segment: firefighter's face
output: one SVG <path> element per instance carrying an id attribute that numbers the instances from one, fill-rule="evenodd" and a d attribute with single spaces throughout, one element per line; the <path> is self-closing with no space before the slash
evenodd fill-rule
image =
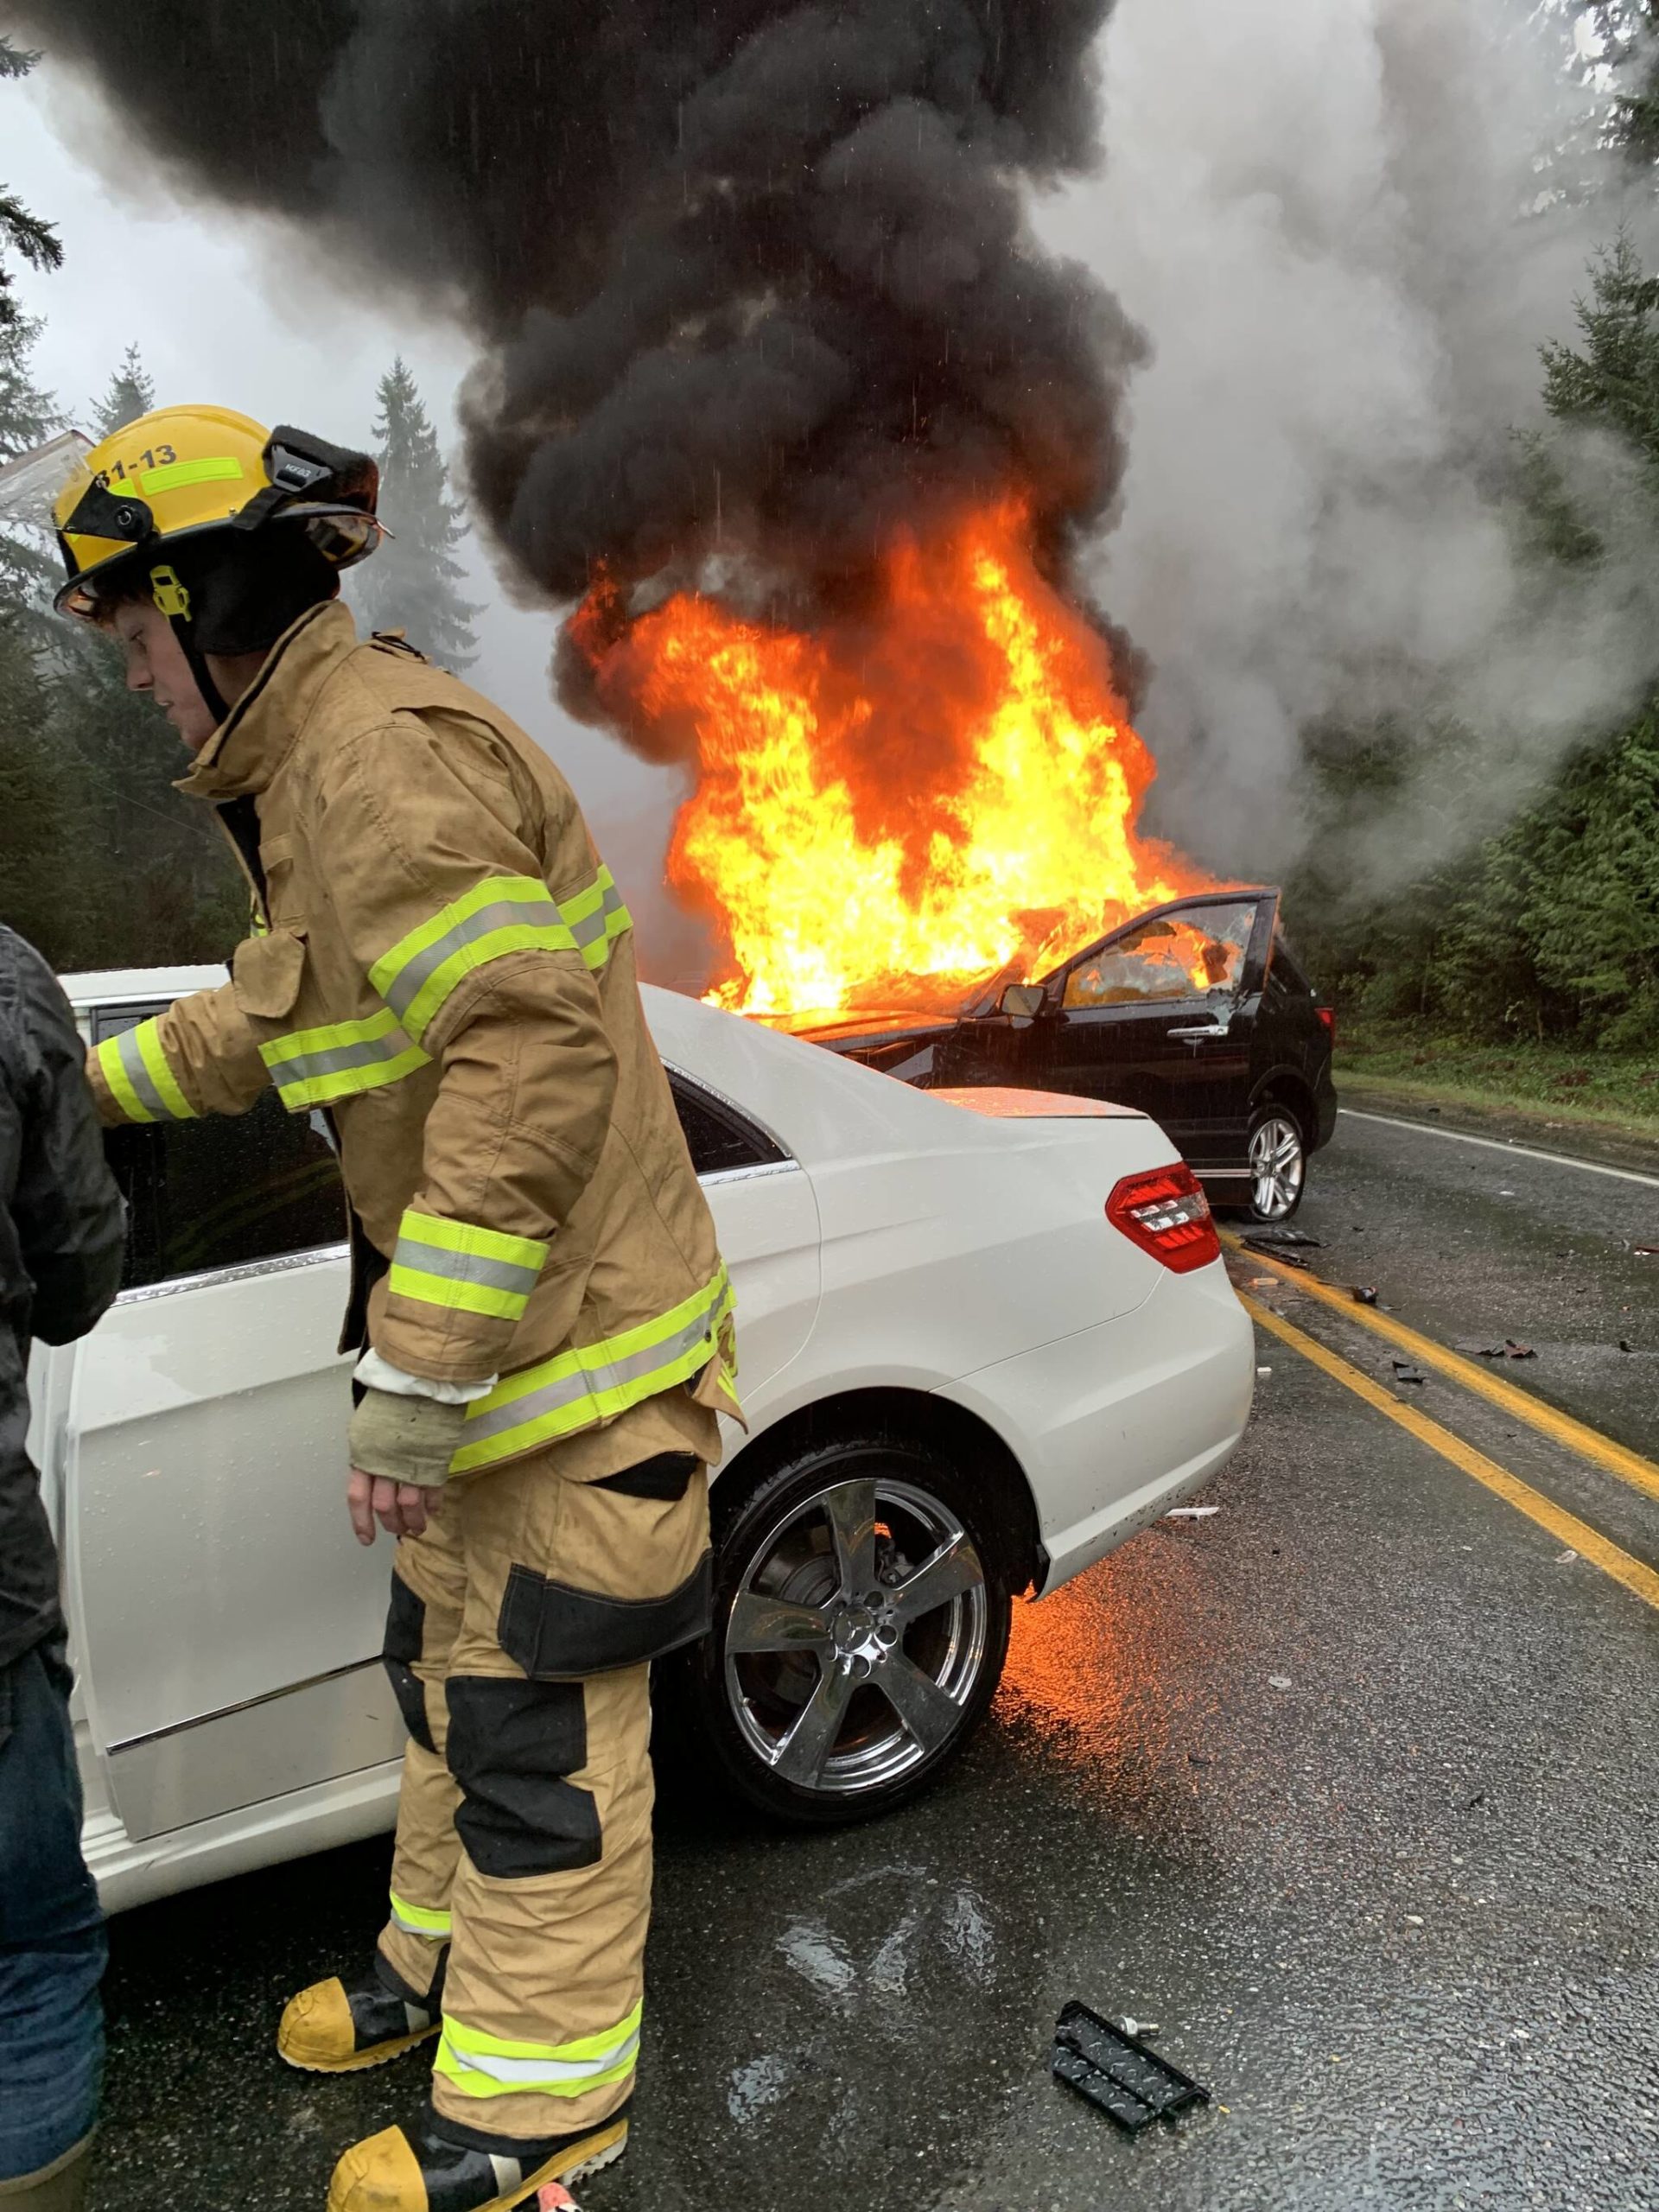
<path id="1" fill-rule="evenodd" d="M 127 689 L 150 696 L 164 712 L 191 753 L 198 753 L 216 728 L 215 716 L 202 698 L 185 654 L 167 618 L 150 602 L 136 601 L 116 607 L 111 626 L 124 652 Z"/>

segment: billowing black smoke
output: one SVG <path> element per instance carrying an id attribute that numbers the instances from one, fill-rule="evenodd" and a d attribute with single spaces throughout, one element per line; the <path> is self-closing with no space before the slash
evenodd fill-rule
<path id="1" fill-rule="evenodd" d="M 108 103 L 88 129 L 123 130 L 192 188 L 304 224 L 315 248 L 475 331 L 482 353 L 464 397 L 469 479 L 482 514 L 531 586 L 558 601 L 580 594 L 600 563 L 621 582 L 700 578 L 784 600 L 798 616 L 855 587 L 893 524 L 1016 483 L 1030 491 L 1039 544 L 1058 563 L 1075 532 L 1110 508 L 1121 471 L 1116 399 L 1139 339 L 1085 270 L 1042 256 L 1025 227 L 1020 190 L 1093 159 L 1096 86 L 1090 47 L 1112 0 L 0 0 L 0 19 L 99 83 Z M 322 288 L 291 301 L 296 315 L 330 312 Z"/>

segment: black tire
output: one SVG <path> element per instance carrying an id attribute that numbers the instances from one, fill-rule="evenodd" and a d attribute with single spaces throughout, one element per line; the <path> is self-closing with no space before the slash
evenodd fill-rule
<path id="1" fill-rule="evenodd" d="M 715 1555 L 713 1633 L 679 1662 L 667 1687 L 672 1707 L 725 1783 L 749 1804 L 785 1822 L 817 1827 L 849 1823 L 891 1811 L 925 1789 L 960 1752 L 992 1701 L 1006 1657 L 1013 1598 L 1009 1514 L 995 1479 L 923 1443 L 861 1434 L 801 1448 L 747 1484 L 738 1470 L 715 1484 L 712 1499 Z M 865 1484 L 873 1485 L 874 1542 L 864 1552 L 856 1541 L 865 1508 L 855 1503 Z M 847 1592 L 847 1570 L 874 1556 L 874 1588 Z M 925 1564 L 931 1573 L 906 1612 L 902 1592 Z M 746 1634 L 780 1638 L 764 1649 L 731 1649 Z M 918 1726 L 902 1719 L 888 1686 L 910 1704 Z M 836 1493 L 840 1542 L 824 1493 Z"/>
<path id="2" fill-rule="evenodd" d="M 1259 1108 L 1251 1122 L 1248 1143 L 1248 1155 L 1251 1174 L 1249 1214 L 1255 1222 L 1277 1224 L 1290 1221 L 1299 1210 L 1306 1192 L 1309 1147 L 1306 1129 L 1300 1116 L 1288 1107 L 1270 1100 Z"/>

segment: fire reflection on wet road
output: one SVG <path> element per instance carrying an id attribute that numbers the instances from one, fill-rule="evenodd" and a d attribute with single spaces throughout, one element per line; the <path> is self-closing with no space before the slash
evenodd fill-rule
<path id="1" fill-rule="evenodd" d="M 1214 1518 L 1160 1524 L 1072 1586 L 1018 1612 L 1007 1677 L 989 1726 L 941 1789 L 913 1810 L 861 1830 L 798 1837 L 755 1827 L 692 1778 L 664 1802 L 639 2126 L 627 2159 L 582 2192 L 589 2212 L 773 2212 L 853 2203 L 872 2212 L 1345 2212 L 1348 2206 L 1632 2212 L 1659 2202 L 1658 1613 L 1274 1338 L 1262 1336 L 1260 1414 L 1243 1453 L 1208 1494 Z M 421 2063 L 333 2081 L 288 2074 L 270 2047 L 283 1997 L 367 1946 L 383 1904 L 386 1851 L 374 1843 L 185 1897 L 116 1923 L 111 2107 L 99 2212 L 318 2207 L 337 2149 L 413 2108 Z M 1532 1214 L 1482 1241 L 1483 1192 L 1451 1192 L 1347 1124 L 1303 1216 L 1311 1234 L 1351 1236 L 1365 1188 L 1386 1189 L 1390 1212 L 1376 1265 L 1400 1314 L 1440 1333 L 1439 1308 L 1497 1302 L 1527 1330 L 1525 1238 L 1561 1240 L 1571 1199 L 1549 1182 Z M 1158 2047 L 1216 2091 L 1211 2110 L 1131 2145 L 1047 2077 L 1052 2022 L 1070 1997 L 1158 2027 Z M 1633 1554 L 1656 1548 L 1652 1502 L 1435 1379 L 1415 1402 Z M 1596 1362 L 1567 1350 L 1550 1377 L 1580 1419 L 1597 1420 Z M 1540 1271 L 1541 1344 L 1595 1303 Z M 1570 1231 L 1579 1266 L 1620 1233 L 1615 1192 L 1602 1229 L 1581 1214 Z M 1375 1375 L 1383 1349 L 1330 1319 L 1332 1352 Z M 1310 1300 L 1266 1291 L 1300 1330 L 1325 1331 Z M 1601 1425 L 1640 1433 L 1643 1380 Z M 1601 1304 L 1628 1304 L 1615 1250 Z M 1413 1265 L 1433 1274 L 1414 1311 Z"/>

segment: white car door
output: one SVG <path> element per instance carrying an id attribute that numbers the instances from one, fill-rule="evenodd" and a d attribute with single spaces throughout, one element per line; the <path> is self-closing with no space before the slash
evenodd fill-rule
<path id="1" fill-rule="evenodd" d="M 114 1308 L 76 1351 L 61 1446 L 70 1590 L 89 1719 L 116 1813 L 135 1840 L 155 1835 L 397 1756 L 401 1723 L 378 1658 L 386 1603 L 387 1548 L 364 1550 L 353 1538 L 343 1507 L 343 1453 L 352 1362 L 334 1351 L 348 1278 L 338 1170 L 325 1140 L 268 1095 L 249 1116 L 113 1132 L 110 1149 L 132 1211 L 126 1286 Z M 158 1009 L 125 1005 L 92 1012 L 95 1042 Z"/>

